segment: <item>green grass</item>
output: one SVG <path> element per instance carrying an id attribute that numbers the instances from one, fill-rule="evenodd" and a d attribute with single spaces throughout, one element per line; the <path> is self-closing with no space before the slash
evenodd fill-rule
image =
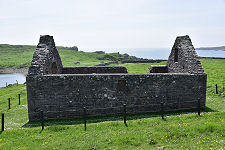
<path id="1" fill-rule="evenodd" d="M 0 89 L 0 103 L 1 112 L 5 112 L 6 130 L 0 134 L 0 149 L 153 149 L 160 146 L 164 146 L 168 149 L 207 149 L 211 148 L 216 149 L 225 148 L 225 110 L 224 112 L 225 104 L 224 99 L 218 96 L 214 99 L 212 104 L 207 97 L 207 105 L 209 112 L 205 112 L 199 117 L 196 112 L 176 113 L 167 114 L 166 119 L 162 120 L 160 116 L 156 114 L 151 114 L 129 115 L 127 123 L 128 127 L 124 126 L 121 116 L 96 117 L 88 118 L 87 130 L 85 132 L 81 119 L 61 120 L 52 120 L 45 122 L 45 129 L 41 132 L 40 122 L 29 123 L 27 116 L 26 91 L 24 84 Z M 7 98 L 11 95 L 12 103 L 12 108 L 8 111 Z M 21 98 L 21 105 L 18 105 L 18 100 L 17 93 L 22 93 Z"/>
<path id="2" fill-rule="evenodd" d="M 30 62 L 32 61 L 33 54 L 36 48 L 36 46 L 19 45 L 19 46 L 14 45 L 0 44 L 0 68 L 27 68 L 30 66 Z M 103 61 L 96 58 L 100 57 L 103 57 L 104 55 L 105 54 L 100 54 L 84 52 L 77 52 L 64 47 L 57 47 L 58 50 L 62 60 L 64 66 L 78 66 L 73 63 L 79 61 L 81 66 L 86 66 L 99 64 Z M 103 60 L 104 62 L 108 62 L 107 60 Z"/>
<path id="3" fill-rule="evenodd" d="M 35 46 L 19 46 L 13 45 L 1 44 L 0 47 L 0 68 L 13 68 L 11 67 L 18 68 L 22 68 L 27 67 L 29 66 L 32 59 L 33 54 L 35 49 Z"/>
<path id="4" fill-rule="evenodd" d="M 138 73 L 147 73 L 151 65 L 166 65 L 166 62 L 168 61 L 163 61 L 159 63 L 132 63 L 116 64 L 112 64 L 109 66 L 123 66 L 127 68 L 129 74 L 130 73 L 135 73 L 133 74 Z"/>
<path id="5" fill-rule="evenodd" d="M 201 59 L 201 62 L 203 66 L 204 70 L 207 74 L 207 96 L 214 97 L 216 92 L 215 87 L 216 83 L 218 86 L 218 92 L 223 96 L 225 96 L 225 93 L 224 93 L 222 88 L 224 84 L 224 88 L 225 86 L 225 59 Z M 225 89 L 224 90 L 225 92 Z"/>
<path id="6" fill-rule="evenodd" d="M 30 62 L 32 61 L 33 54 L 36 48 L 36 46 L 24 45 L 16 45 L 0 44 L 0 68 L 27 68 L 30 66 Z M 62 62 L 64 67 L 65 66 L 91 66 L 99 64 L 103 62 L 104 63 L 111 61 L 109 60 L 100 60 L 96 58 L 102 58 L 106 55 L 108 55 L 112 56 L 117 59 L 120 58 L 130 58 L 133 56 L 127 56 L 127 54 L 112 53 L 106 54 L 99 54 L 92 52 L 84 52 L 78 51 L 78 52 L 65 47 L 59 46 L 57 48 L 61 57 Z M 74 62 L 80 62 L 80 64 L 74 64 Z"/>
<path id="7" fill-rule="evenodd" d="M 127 128 L 123 123 L 122 116 L 117 116 L 96 117 L 88 118 L 87 130 L 85 132 L 81 119 L 59 120 L 49 120 L 45 122 L 45 129 L 41 131 L 40 121 L 29 123 L 28 120 L 26 92 L 26 87 L 23 85 L 9 87 L 0 89 L 0 112 L 5 112 L 5 131 L 0 133 L 0 149 L 154 149 L 160 146 L 164 146 L 168 149 L 225 149 L 225 101 L 224 94 L 221 90 L 225 75 L 225 60 L 205 59 L 200 59 L 208 76 L 207 85 L 207 92 L 206 109 L 199 117 L 195 111 L 168 113 L 164 121 L 158 114 L 152 114 L 128 115 Z M 62 48 L 59 52 L 62 58 L 63 64 L 69 66 L 74 66 L 73 61 L 80 61 L 82 66 L 98 63 L 100 62 L 96 59 L 101 55 L 93 53 L 76 52 Z M 156 64 L 145 63 L 127 64 L 118 64 L 127 67 L 129 73 L 146 73 L 151 65 L 165 65 L 166 61 Z M 220 94 L 215 94 L 215 84 L 218 84 Z M 8 111 L 8 98 L 11 97 L 11 109 Z M 18 94 L 21 93 L 21 105 L 18 105 Z M 2 60 L 2 52 L 0 58 Z M 105 55 L 101 53 L 102 57 Z"/>
<path id="8" fill-rule="evenodd" d="M 224 126 L 225 122 L 224 118 L 225 114 L 220 112 L 211 114 L 205 112 L 200 118 L 195 114 L 168 116 L 165 121 L 158 117 L 146 118 L 131 120 L 128 121 L 128 127 L 125 127 L 122 121 L 108 121 L 97 123 L 90 123 L 87 127 L 87 131 L 84 131 L 82 124 L 68 125 L 55 125 L 47 126 L 44 131 L 41 132 L 40 127 L 12 130 L 8 130 L 2 133 L 0 143 L 2 149 L 12 149 L 10 148 L 19 149 L 152 149 L 159 146 L 164 146 L 168 149 L 207 149 L 211 148 L 216 149 L 224 148 L 225 132 Z"/>

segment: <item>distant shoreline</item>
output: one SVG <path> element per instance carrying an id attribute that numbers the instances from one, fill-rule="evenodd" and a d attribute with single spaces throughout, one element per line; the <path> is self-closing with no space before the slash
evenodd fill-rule
<path id="1" fill-rule="evenodd" d="M 196 48 L 196 50 L 216 50 L 217 51 L 218 50 L 225 51 L 225 46 L 220 46 L 222 47 L 204 47 Z"/>
<path id="2" fill-rule="evenodd" d="M 9 74 L 18 73 L 26 75 L 28 74 L 28 69 L 26 68 L 0 68 L 0 74 Z"/>
<path id="3" fill-rule="evenodd" d="M 219 57 L 198 57 L 201 59 L 225 59 L 225 58 Z"/>
<path id="4" fill-rule="evenodd" d="M 218 51 L 225 51 L 225 48 L 224 50 L 220 49 L 222 50 L 214 49 L 200 49 L 196 48 L 197 51 L 203 51 L 207 50 Z"/>

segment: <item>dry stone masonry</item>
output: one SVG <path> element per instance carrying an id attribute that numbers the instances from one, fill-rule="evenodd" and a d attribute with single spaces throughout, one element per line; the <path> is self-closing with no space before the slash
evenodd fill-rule
<path id="1" fill-rule="evenodd" d="M 198 99 L 200 99 L 201 108 L 205 108 L 206 90 L 206 82 L 207 76 L 204 71 L 189 37 L 185 36 L 177 37 L 166 66 L 151 66 L 147 74 L 128 74 L 126 67 L 101 67 L 97 66 L 91 67 L 63 67 L 52 36 L 45 35 L 40 37 L 40 41 L 34 54 L 27 78 L 27 89 L 28 105 L 29 121 L 40 120 L 40 111 L 42 110 L 46 119 L 68 118 L 81 117 L 83 112 L 83 107 L 87 107 L 87 114 L 90 116 L 96 116 L 122 113 L 123 109 L 123 104 L 127 104 L 127 112 L 134 114 L 138 113 L 155 112 L 159 111 L 161 102 L 165 102 L 165 111 L 183 110 L 197 108 Z"/>

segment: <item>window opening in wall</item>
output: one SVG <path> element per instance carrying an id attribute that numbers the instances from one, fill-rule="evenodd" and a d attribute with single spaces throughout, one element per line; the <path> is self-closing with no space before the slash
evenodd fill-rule
<path id="1" fill-rule="evenodd" d="M 55 62 L 53 62 L 51 66 L 52 75 L 53 74 L 57 74 L 57 66 Z"/>
<path id="2" fill-rule="evenodd" d="M 178 62 L 178 50 L 179 49 L 175 48 L 174 57 L 174 62 Z"/>
<path id="3" fill-rule="evenodd" d="M 117 89 L 117 91 L 125 92 L 125 93 L 129 91 L 127 84 L 127 81 L 125 80 L 118 80 Z"/>

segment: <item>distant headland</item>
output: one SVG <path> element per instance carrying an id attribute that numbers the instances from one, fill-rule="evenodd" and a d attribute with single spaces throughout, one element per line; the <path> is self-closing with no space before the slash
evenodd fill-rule
<path id="1" fill-rule="evenodd" d="M 196 50 L 221 50 L 225 51 L 225 46 L 221 46 L 219 47 L 204 47 L 196 48 Z"/>

